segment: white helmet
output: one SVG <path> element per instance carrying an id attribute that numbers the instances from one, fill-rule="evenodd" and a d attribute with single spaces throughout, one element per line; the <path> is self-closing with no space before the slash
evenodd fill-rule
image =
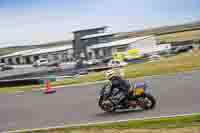
<path id="1" fill-rule="evenodd" d="M 106 73 L 106 78 L 110 80 L 112 77 L 117 76 L 116 72 L 111 69 L 111 70 L 106 71 L 106 72 L 105 75 Z"/>

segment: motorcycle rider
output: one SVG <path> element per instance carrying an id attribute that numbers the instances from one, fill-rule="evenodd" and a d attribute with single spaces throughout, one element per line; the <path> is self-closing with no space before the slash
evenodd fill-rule
<path id="1" fill-rule="evenodd" d="M 125 80 L 124 77 L 124 73 L 122 69 L 118 68 L 113 68 L 115 69 L 111 69 L 107 71 L 106 70 L 106 75 L 107 79 L 111 82 L 111 91 L 112 93 L 115 88 L 119 89 L 119 93 L 115 96 L 113 97 L 117 97 L 118 100 L 117 101 L 115 104 L 118 105 L 120 103 L 124 103 L 124 105 L 128 105 L 126 104 L 129 91 L 130 87 L 130 85 L 129 81 Z"/>

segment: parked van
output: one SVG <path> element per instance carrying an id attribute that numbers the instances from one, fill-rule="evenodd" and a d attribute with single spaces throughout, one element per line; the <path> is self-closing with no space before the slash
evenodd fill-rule
<path id="1" fill-rule="evenodd" d="M 36 67 L 43 66 L 47 66 L 49 62 L 48 59 L 42 58 L 43 59 L 39 59 L 34 62 L 33 66 Z"/>
<path id="2" fill-rule="evenodd" d="M 109 67 L 112 67 L 119 66 L 119 67 L 128 65 L 129 64 L 124 61 L 118 60 L 110 60 L 108 64 Z"/>

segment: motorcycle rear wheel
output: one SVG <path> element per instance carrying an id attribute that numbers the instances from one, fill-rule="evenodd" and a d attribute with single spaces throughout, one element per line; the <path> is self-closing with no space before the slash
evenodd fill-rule
<path id="1" fill-rule="evenodd" d="M 107 100 L 105 101 L 102 95 L 99 100 L 99 104 L 98 102 L 100 108 L 104 111 L 107 112 L 115 112 L 116 109 L 114 105 L 111 101 Z"/>

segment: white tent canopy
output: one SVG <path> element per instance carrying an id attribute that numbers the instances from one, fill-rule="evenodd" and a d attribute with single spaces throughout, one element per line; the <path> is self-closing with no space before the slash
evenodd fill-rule
<path id="1" fill-rule="evenodd" d="M 50 53 L 54 52 L 63 51 L 69 49 L 73 48 L 72 47 L 72 45 L 65 45 L 67 46 L 57 47 L 45 49 L 42 49 L 28 53 L 24 54 L 23 56 L 37 55 L 39 54 Z"/>
<path id="2" fill-rule="evenodd" d="M 41 49 L 29 49 L 31 50 L 26 50 L 13 53 L 1 56 L 0 57 L 1 58 L 5 58 L 17 56 L 23 56 L 25 54 L 29 53 L 40 50 Z"/>
<path id="3" fill-rule="evenodd" d="M 26 50 L 17 52 L 2 56 L 0 58 L 5 58 L 17 56 L 28 56 L 40 54 L 50 53 L 55 52 L 62 51 L 70 49 L 72 49 L 72 45 L 67 45 L 60 47 L 47 48 L 39 49 L 41 48 Z"/>
<path id="4" fill-rule="evenodd" d="M 87 35 L 80 38 L 83 39 L 85 39 L 97 37 L 104 36 L 106 36 L 111 35 L 116 33 L 112 33 L 110 32 L 108 33 L 100 33 L 91 35 Z"/>
<path id="5" fill-rule="evenodd" d="M 89 48 L 92 49 L 102 48 L 106 47 L 110 47 L 124 45 L 128 44 L 141 40 L 151 37 L 153 36 L 151 34 L 150 36 L 146 36 L 133 38 L 124 39 L 116 41 L 106 43 L 102 43 L 90 46 Z"/>

